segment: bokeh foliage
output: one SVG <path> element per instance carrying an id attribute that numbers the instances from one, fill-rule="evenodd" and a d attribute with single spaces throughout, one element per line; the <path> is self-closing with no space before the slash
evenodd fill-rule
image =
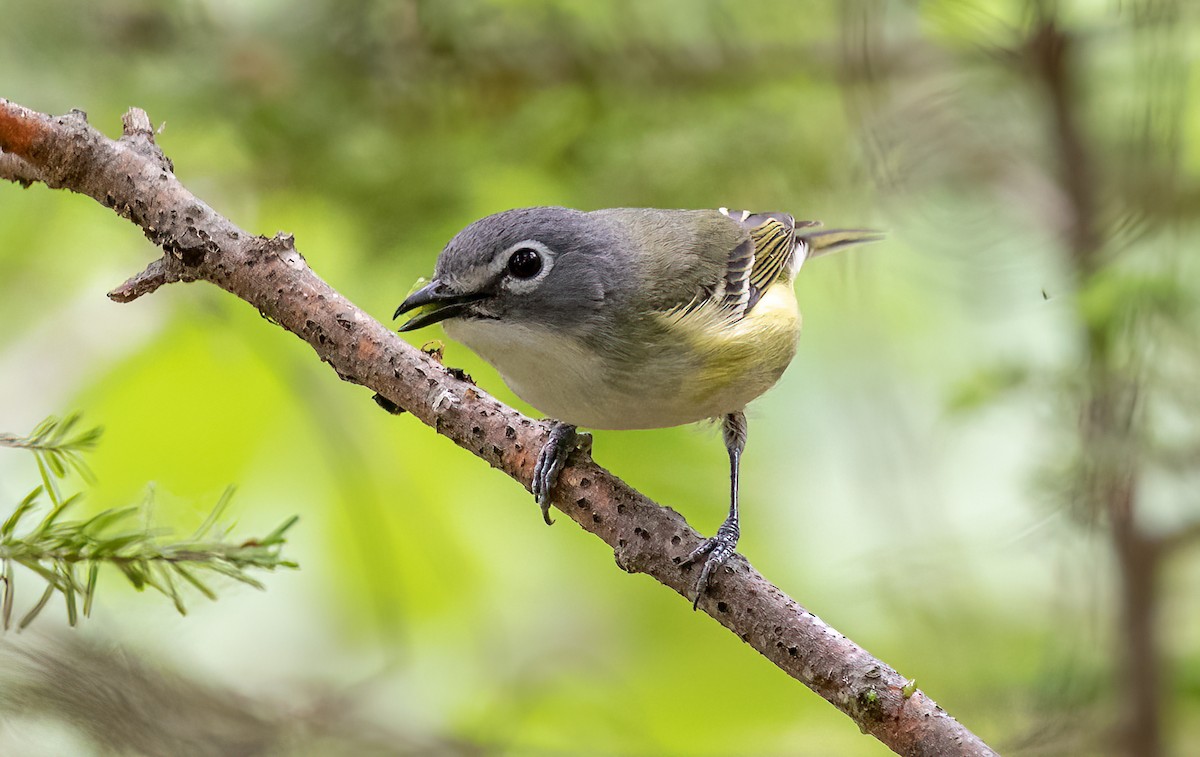
<path id="1" fill-rule="evenodd" d="M 776 390 L 752 406 L 744 475 L 743 553 L 798 600 L 907 675 L 1001 752 L 1062 753 L 1104 731 L 1112 698 L 1112 569 L 1102 532 L 1080 525 L 1068 499 L 1071 377 L 1079 375 L 1079 312 L 1106 319 L 1144 299 L 1175 302 L 1183 317 L 1154 335 L 1194 334 L 1197 274 L 1177 252 L 1194 244 L 1200 105 L 1182 95 L 1199 38 L 1194 11 L 1164 25 L 1147 9 L 1172 3 L 1061 2 L 1063 24 L 1084 41 L 1087 123 L 1105 159 L 1130 169 L 1172 162 L 1177 184 L 1100 197 L 1139 196 L 1144 206 L 1122 206 L 1115 246 L 1142 252 L 1079 295 L 1059 238 L 1057 197 L 1038 170 L 1055 159 L 1044 129 L 1045 106 L 1023 71 L 1004 59 L 1033 22 L 1028 2 L 533 1 L 286 2 L 0 0 L 0 95 L 49 113 L 81 107 L 109 134 L 130 104 L 166 125 L 158 139 L 188 187 L 239 224 L 264 234 L 288 230 L 314 269 L 354 301 L 385 319 L 453 232 L 483 214 L 525 205 L 779 208 L 833 224 L 887 228 L 889 241 L 805 267 L 797 286 L 807 325 L 797 360 Z M 243 527 L 257 533 L 299 513 L 288 544 L 303 570 L 270 576 L 266 595 L 231 588 L 184 620 L 135 596 L 101 596 L 85 632 L 141 645 L 190 674 L 236 686 L 248 696 L 309 701 L 350 688 L 367 717 L 516 754 L 883 754 L 840 715 L 651 581 L 619 572 L 604 547 L 565 521 L 547 530 L 526 492 L 410 419 L 382 414 L 363 390 L 342 383 L 302 345 L 214 287 L 174 285 L 130 306 L 113 305 L 102 294 L 157 254 L 136 229 L 84 197 L 0 186 L 0 425 L 16 430 L 72 408 L 108 429 L 92 460 L 98 483 L 83 507 L 97 511 L 134 500 L 149 478 L 159 482 L 158 516 L 189 530 L 205 516 L 195 506 L 237 482 Z M 725 455 L 712 429 L 596 434 L 596 459 L 710 533 L 724 516 Z M 1193 551 L 1169 566 L 1164 634 L 1173 665 L 1170 724 L 1177 743 L 1200 738 L 1200 614 L 1194 601 L 1200 566 Z M 452 343 L 445 357 L 506 401 L 516 401 L 490 369 Z M 1168 427 L 1193 432 L 1185 403 L 1163 408 Z M 1195 364 L 1171 357 L 1181 391 L 1194 391 Z M 0 466 L 0 494 L 10 495 L 26 472 Z M 1188 510 L 1170 503 L 1158 517 L 1179 520 Z"/>

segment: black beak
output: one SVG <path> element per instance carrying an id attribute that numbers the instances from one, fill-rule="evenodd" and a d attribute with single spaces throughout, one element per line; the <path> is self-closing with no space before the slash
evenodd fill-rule
<path id="1" fill-rule="evenodd" d="M 405 313 L 421 307 L 430 306 L 428 310 L 412 318 L 399 327 L 398 331 L 402 332 L 414 330 L 464 313 L 472 303 L 487 297 L 487 293 L 457 293 L 442 282 L 436 279 L 410 295 L 395 311 L 394 319 Z"/>

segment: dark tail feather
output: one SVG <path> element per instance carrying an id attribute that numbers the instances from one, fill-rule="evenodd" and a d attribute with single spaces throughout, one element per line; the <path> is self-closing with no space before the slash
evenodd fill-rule
<path id="1" fill-rule="evenodd" d="M 833 229 L 829 230 L 807 232 L 797 236 L 808 244 L 807 260 L 816 257 L 842 249 L 849 246 L 882 240 L 885 235 L 881 232 L 870 230 L 858 230 Z"/>

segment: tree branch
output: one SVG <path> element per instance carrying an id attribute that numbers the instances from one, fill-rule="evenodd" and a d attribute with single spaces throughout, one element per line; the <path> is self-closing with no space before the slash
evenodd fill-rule
<path id="1" fill-rule="evenodd" d="M 1200 542 L 1200 520 L 1195 520 L 1176 527 L 1172 530 L 1156 538 L 1155 545 L 1160 552 L 1167 554 L 1174 553 Z"/>
<path id="2" fill-rule="evenodd" d="M 26 183 L 31 179 L 91 196 L 142 228 L 147 237 L 164 250 L 164 256 L 109 295 L 125 303 L 174 281 L 207 280 L 255 306 L 266 318 L 306 341 L 343 379 L 368 387 L 528 488 L 535 459 L 548 434 L 548 426 L 521 415 L 403 341 L 316 276 L 295 248 L 292 236 L 259 237 L 241 230 L 184 188 L 155 144 L 145 113 L 135 109 L 126 114 L 124 135 L 114 142 L 90 127 L 81 111 L 53 118 L 0 99 L 0 151 L 0 177 Z M 893 750 L 910 755 L 992 755 L 988 747 L 895 671 L 794 602 L 736 554 L 714 577 L 709 593 L 699 601 L 702 609 L 792 677 L 808 686 Z M 593 462 L 586 450 L 578 450 L 561 476 L 553 497 L 555 506 L 613 549 L 618 566 L 631 573 L 645 573 L 685 598 L 694 578 L 676 563 L 699 543 L 701 537 L 675 511 L 657 505 Z"/>

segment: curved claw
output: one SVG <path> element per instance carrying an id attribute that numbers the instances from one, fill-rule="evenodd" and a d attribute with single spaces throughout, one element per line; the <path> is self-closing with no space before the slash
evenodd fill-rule
<path id="1" fill-rule="evenodd" d="M 699 599 L 705 594 L 712 572 L 718 568 L 733 554 L 740 536 L 740 531 L 736 520 L 726 520 L 718 530 L 715 536 L 704 540 L 685 558 L 679 563 L 681 567 L 688 566 L 707 555 L 694 587 L 693 609 L 697 610 Z"/>
<path id="2" fill-rule="evenodd" d="M 550 500 L 550 493 L 557 481 L 559 475 L 575 445 L 576 439 L 576 426 L 555 421 L 546 444 L 540 450 L 534 469 L 531 488 L 547 525 L 552 525 L 554 521 L 549 516 Z"/>

